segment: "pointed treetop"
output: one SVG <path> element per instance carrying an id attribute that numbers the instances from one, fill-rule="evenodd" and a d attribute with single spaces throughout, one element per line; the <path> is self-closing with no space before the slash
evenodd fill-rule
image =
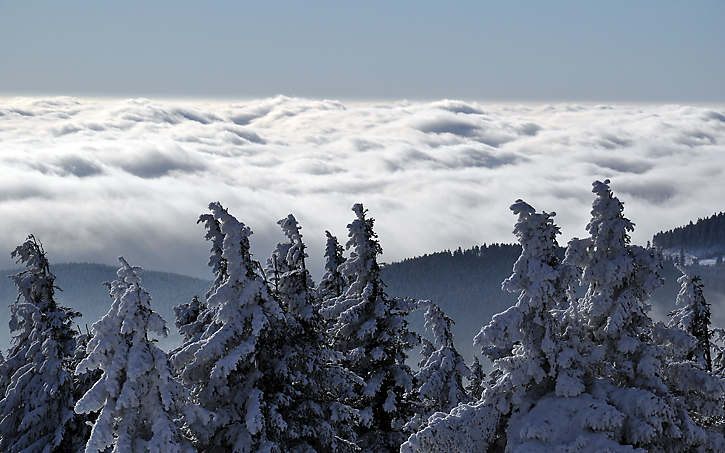
<path id="1" fill-rule="evenodd" d="M 37 240 L 33 234 L 30 234 L 22 245 L 18 246 L 11 254 L 11 258 L 16 258 L 16 263 L 24 263 L 28 268 L 32 268 L 44 271 L 49 274 L 49 264 L 41 243 Z"/>
<path id="2" fill-rule="evenodd" d="M 592 218 L 586 228 L 587 230 L 595 240 L 595 247 L 600 248 L 606 244 L 606 249 L 610 249 L 615 243 L 620 249 L 628 245 L 630 238 L 628 233 L 634 230 L 635 224 L 628 219 L 623 215 L 624 205 L 618 198 L 614 196 L 609 186 L 610 181 L 608 179 L 603 182 L 597 181 L 594 182 L 592 192 L 597 195 L 597 199 L 593 202 L 591 214 Z"/>
<path id="3" fill-rule="evenodd" d="M 376 258 L 382 253 L 382 249 L 377 239 L 377 234 L 373 231 L 374 218 L 366 218 L 367 211 L 361 203 L 355 203 L 352 208 L 357 217 L 348 226 L 349 231 L 348 235 L 349 239 L 346 245 L 347 249 L 354 248 L 350 258 L 341 265 L 341 272 L 344 277 L 353 282 L 347 290 L 350 294 L 360 294 L 370 282 L 373 286 L 373 293 L 377 294 L 381 284 L 380 277 L 380 268 Z"/>
<path id="4" fill-rule="evenodd" d="M 281 227 L 291 244 L 287 252 L 287 256 L 284 258 L 290 266 L 298 268 L 304 268 L 304 259 L 307 255 L 303 252 L 305 247 L 302 241 L 302 235 L 300 232 L 301 227 L 299 225 L 295 217 L 290 213 L 286 218 L 282 219 L 277 222 Z"/>

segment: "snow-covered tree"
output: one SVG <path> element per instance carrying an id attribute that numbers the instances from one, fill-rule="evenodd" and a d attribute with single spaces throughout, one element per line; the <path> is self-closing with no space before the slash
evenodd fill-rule
<path id="1" fill-rule="evenodd" d="M 523 202 L 511 206 L 520 216 L 516 231 L 523 245 L 522 255 L 505 287 L 521 291 L 518 305 L 497 316 L 476 339 L 497 368 L 478 405 L 463 404 L 449 413 L 432 416 L 427 427 L 409 438 L 402 451 L 436 452 L 454 449 L 461 452 L 490 451 L 644 452 L 723 451 L 723 442 L 716 425 L 721 421 L 723 384 L 679 355 L 690 336 L 682 331 L 651 322 L 647 315 L 649 294 L 663 284 L 657 273 L 660 258 L 654 250 L 631 245 L 628 237 L 634 225 L 622 215 L 623 205 L 612 193 L 607 182 L 594 182 L 595 200 L 588 228 L 591 237 L 571 240 L 563 263 L 557 265 L 552 240 L 556 232 L 547 214 L 536 214 Z M 582 298 L 573 297 L 570 282 L 573 266 L 581 270 L 581 282 L 588 288 Z M 532 229 L 537 216 L 541 226 Z"/>
<path id="2" fill-rule="evenodd" d="M 448 447 L 467 452 L 482 451 L 488 448 L 509 450 L 518 439 L 509 437 L 511 424 L 520 413 L 525 412 L 543 395 L 555 391 L 561 370 L 556 357 L 566 347 L 560 343 L 560 328 L 556 315 L 557 311 L 563 309 L 568 299 L 572 273 L 560 263 L 556 253 L 558 246 L 556 239 L 560 229 L 552 222 L 554 214 L 536 213 L 533 207 L 518 199 L 510 208 L 518 218 L 514 231 L 522 247 L 522 252 L 514 267 L 513 273 L 501 286 L 506 290 L 520 293 L 517 304 L 497 316 L 473 340 L 493 362 L 495 367 L 490 386 L 484 389 L 481 401 L 477 405 L 463 404 L 447 415 L 441 414 L 431 418 L 427 427 L 412 436 L 404 446 L 404 451 L 444 451 Z"/>
<path id="3" fill-rule="evenodd" d="M 225 235 L 221 232 L 221 223 L 211 214 L 202 214 L 196 223 L 204 223 L 207 232 L 204 238 L 212 243 L 208 265 L 212 270 L 214 277 L 214 282 L 202 301 L 196 294 L 189 303 L 183 303 L 173 307 L 175 318 L 175 325 L 186 343 L 196 341 L 204 333 L 212 321 L 213 311 L 208 310 L 207 300 L 224 282 L 228 278 L 227 267 L 227 261 L 223 254 L 223 243 Z"/>
<path id="4" fill-rule="evenodd" d="M 215 218 L 214 214 L 201 214 L 196 224 L 204 223 L 207 232 L 204 238 L 212 243 L 208 264 L 212 269 L 215 278 L 212 286 L 206 295 L 207 299 L 221 286 L 228 277 L 227 266 L 227 260 L 224 256 L 224 241 L 225 235 L 221 230 L 221 224 L 219 219 Z"/>
<path id="5" fill-rule="evenodd" d="M 305 266 L 306 253 L 299 225 L 292 214 L 278 222 L 288 240 L 279 244 L 267 262 L 267 274 L 272 276 L 273 292 L 279 301 L 284 313 L 283 317 L 273 319 L 267 344 L 260 348 L 260 362 L 271 364 L 262 371 L 266 374 L 261 383 L 266 408 L 275 410 L 272 416 L 279 419 L 278 425 L 270 425 L 267 434 L 280 450 L 286 452 L 339 452 L 355 450 L 353 426 L 359 412 L 339 401 L 348 395 L 359 378 L 339 365 L 340 355 L 327 347 L 323 336 L 322 321 L 318 312 L 319 304 L 314 288 L 314 283 Z"/>
<path id="6" fill-rule="evenodd" d="M 481 398 L 487 386 L 485 381 L 486 375 L 482 366 L 477 356 L 474 356 L 473 362 L 469 367 L 470 372 L 468 385 L 466 387 L 466 391 L 473 401 L 479 401 Z"/>
<path id="7" fill-rule="evenodd" d="M 346 261 L 343 255 L 344 249 L 338 242 L 337 237 L 333 236 L 329 231 L 326 231 L 326 245 L 324 257 L 325 257 L 325 271 L 319 284 L 317 290 L 319 296 L 323 299 L 327 299 L 331 297 L 337 297 L 341 296 L 345 289 L 345 283 L 340 271 L 340 266 Z"/>
<path id="8" fill-rule="evenodd" d="M 73 419 L 73 384 L 71 364 L 75 347 L 75 334 L 72 328 L 72 320 L 80 314 L 58 305 L 55 300 L 55 276 L 51 273 L 48 260 L 41 244 L 32 234 L 24 243 L 12 252 L 12 256 L 25 265 L 25 270 L 11 277 L 18 289 L 19 295 L 11 309 L 10 327 L 14 337 L 7 359 L 0 366 L 0 372 L 4 386 L 0 402 L 0 452 L 48 453 L 58 451 L 68 433 L 68 425 Z"/>
<path id="9" fill-rule="evenodd" d="M 500 314 L 494 316 L 491 323 L 482 329 L 474 341 L 493 362 L 496 370 L 495 383 L 483 394 L 488 403 L 494 405 L 506 416 L 511 413 L 512 406 L 525 407 L 541 394 L 554 389 L 559 373 L 556 356 L 564 346 L 559 344 L 560 330 L 554 311 L 565 308 L 570 282 L 561 280 L 567 273 L 563 271 L 557 255 L 559 229 L 553 222 L 554 213 L 536 213 L 533 207 L 518 199 L 510 208 L 519 218 L 513 231 L 522 247 L 521 255 L 514 265 L 513 274 L 503 282 L 502 288 L 510 292 L 519 292 L 519 298 L 517 304 Z"/>
<path id="10" fill-rule="evenodd" d="M 511 418 L 508 429 L 508 446 L 509 450 L 562 449 L 569 451 L 597 451 L 607 449 L 611 451 L 720 451 L 723 439 L 716 431 L 701 425 L 690 415 L 694 403 L 713 413 L 714 403 L 722 398 L 722 385 L 703 371 L 668 356 L 668 352 L 679 348 L 682 335 L 660 324 L 653 324 L 647 314 L 649 307 L 647 301 L 651 292 L 663 285 L 657 271 L 661 264 L 657 251 L 629 244 L 634 224 L 623 216 L 623 205 L 612 193 L 608 181 L 593 183 L 593 191 L 597 197 L 593 203 L 592 218 L 587 227 L 590 237 L 570 241 L 565 262 L 581 268 L 581 283 L 588 289 L 583 297 L 573 300 L 562 319 L 562 338 L 564 346 L 555 359 L 560 369 L 555 391 L 544 395 L 531 408 Z M 691 393 L 700 393 L 699 399 L 690 398 Z"/>
<path id="11" fill-rule="evenodd" d="M 688 333 L 694 337 L 697 343 L 696 347 L 689 351 L 687 358 L 697 363 L 701 368 L 712 372 L 710 318 L 710 308 L 702 293 L 703 285 L 699 276 L 690 274 L 683 266 L 675 265 L 684 274 L 677 280 L 682 285 L 676 301 L 680 308 L 672 312 L 669 327 L 678 328 Z"/>
<path id="12" fill-rule="evenodd" d="M 377 258 L 382 252 L 373 229 L 374 219 L 366 217 L 366 211 L 361 204 L 355 204 L 352 208 L 357 218 L 348 225 L 349 237 L 347 248 L 353 248 L 350 258 L 340 266 L 341 276 L 351 284 L 342 295 L 325 301 L 322 310 L 323 316 L 330 321 L 329 338 L 334 348 L 343 354 L 343 364 L 365 381 L 357 396 L 347 402 L 360 411 L 363 421 L 358 430 L 360 448 L 366 452 L 387 452 L 397 450 L 404 439 L 403 426 L 412 417 L 416 403 L 411 395 L 414 381 L 411 370 L 405 363 L 408 352 L 418 341 L 418 336 L 408 330 L 405 316 L 416 307 L 414 302 L 390 297 L 385 294 Z"/>
<path id="13" fill-rule="evenodd" d="M 67 432 L 58 450 L 64 452 L 80 453 L 85 451 L 86 444 L 90 436 L 93 424 L 97 417 L 97 413 L 80 414 L 76 413 L 74 417 L 68 424 Z M 73 376 L 73 400 L 76 402 L 82 398 L 102 376 L 103 372 L 99 369 L 89 370 Z M 79 331 L 76 337 L 76 348 L 71 365 L 70 370 L 74 371 L 79 363 L 87 356 L 87 347 L 89 342 L 92 337 L 86 326 L 86 334 Z"/>
<path id="14" fill-rule="evenodd" d="M 290 214 L 278 222 L 289 241 L 279 243 L 267 262 L 267 275 L 272 275 L 272 284 L 275 294 L 280 300 L 286 312 L 290 313 L 294 318 L 306 322 L 310 322 L 318 315 L 313 308 L 315 295 L 313 290 L 314 284 L 305 264 L 306 252 L 299 226 L 294 216 Z"/>
<path id="15" fill-rule="evenodd" d="M 175 325 L 183 337 L 185 342 L 189 341 L 197 335 L 201 334 L 209 323 L 209 319 L 203 316 L 209 314 L 205 300 L 201 300 L 195 295 L 189 303 L 184 303 L 173 307 L 175 318 Z"/>
<path id="16" fill-rule="evenodd" d="M 204 413 L 193 406 L 186 404 L 182 387 L 171 376 L 167 355 L 148 338 L 149 329 L 161 336 L 167 336 L 166 322 L 150 306 L 150 296 L 140 285 L 141 267 L 131 267 L 124 258 L 120 256 L 121 267 L 117 273 L 119 279 L 107 285 L 113 301 L 108 313 L 92 326 L 92 337 L 87 346 L 87 357 L 80 362 L 76 370 L 77 374 L 95 370 L 102 370 L 101 377 L 76 404 L 75 411 L 82 414 L 99 412 L 85 449 L 86 453 L 105 452 L 112 447 L 114 452 L 140 453 L 187 452 L 193 451 L 190 444 L 183 438 L 174 420 L 183 410 L 187 422 L 191 422 L 192 416 L 205 417 Z"/>
<path id="17" fill-rule="evenodd" d="M 428 300 L 418 301 L 418 307 L 424 310 L 425 328 L 433 333 L 433 343 L 426 339 L 422 339 L 424 346 L 419 364 L 419 369 L 415 374 L 416 382 L 419 386 L 417 390 L 420 403 L 416 416 L 424 423 L 434 412 L 443 412 L 447 413 L 460 404 L 472 401 L 464 386 L 464 379 L 471 378 L 471 372 L 466 365 L 465 361 L 455 348 L 451 329 L 453 321 L 443 313 L 439 306 Z"/>
<path id="18" fill-rule="evenodd" d="M 214 270 L 216 279 L 207 299 L 207 309 L 198 316 L 208 320 L 202 331 L 192 337 L 172 356 L 172 362 L 184 385 L 190 388 L 193 400 L 201 406 L 215 414 L 215 419 L 209 426 L 211 433 L 207 448 L 243 452 L 278 448 L 270 436 L 270 431 L 283 428 L 283 422 L 271 405 L 266 404 L 262 383 L 268 363 L 261 359 L 261 351 L 267 347 L 266 342 L 273 336 L 270 327 L 272 321 L 283 316 L 280 306 L 270 293 L 263 277 L 258 273 L 259 265 L 252 259 L 249 247 L 250 229 L 231 215 L 217 201 L 208 205 L 213 214 L 200 217 L 210 232 L 207 236 L 216 245 L 221 244 L 221 254 L 213 248 L 210 263 Z"/>

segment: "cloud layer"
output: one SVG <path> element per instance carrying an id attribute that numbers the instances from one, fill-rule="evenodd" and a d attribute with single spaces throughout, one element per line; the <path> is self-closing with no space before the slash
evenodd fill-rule
<path id="1" fill-rule="evenodd" d="M 339 102 L 278 97 L 239 103 L 170 102 L 139 99 L 122 101 L 63 98 L 0 100 L 0 260 L 2 267 L 11 267 L 10 251 L 32 232 L 44 242 L 53 262 L 84 261 L 111 263 L 121 254 L 142 267 L 207 277 L 205 233 L 196 220 L 210 202 L 218 200 L 254 230 L 253 251 L 262 262 L 282 236 L 275 221 L 293 212 L 301 223 L 316 277 L 321 273 L 325 228 L 345 241 L 353 202 L 363 202 L 375 219 L 386 261 L 472 244 L 516 241 L 511 232 L 515 218 L 507 207 L 519 197 L 541 210 L 556 211 L 564 244 L 571 236 L 584 236 L 592 199 L 591 182 L 609 177 L 616 194 L 625 202 L 625 214 L 638 225 L 632 239 L 643 244 L 655 233 L 725 209 L 725 108 L 666 106 L 540 105 L 483 105 L 459 101 L 343 104 Z"/>

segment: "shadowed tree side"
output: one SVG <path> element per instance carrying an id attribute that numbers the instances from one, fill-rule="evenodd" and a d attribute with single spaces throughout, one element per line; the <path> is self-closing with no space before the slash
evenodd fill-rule
<path id="1" fill-rule="evenodd" d="M 8 353 L 7 359 L 0 365 L 0 380 L 3 386 L 3 393 L 0 402 L 0 451 L 7 452 L 47 453 L 57 451 L 63 442 L 75 434 L 68 427 L 74 418 L 73 381 L 71 368 L 76 345 L 75 334 L 71 326 L 73 319 L 80 315 L 67 308 L 58 306 L 55 300 L 55 276 L 49 271 L 49 264 L 41 243 L 32 235 L 12 252 L 12 257 L 26 266 L 25 270 L 11 277 L 18 288 L 19 295 L 11 308 L 10 328 L 14 335 L 13 344 Z"/>

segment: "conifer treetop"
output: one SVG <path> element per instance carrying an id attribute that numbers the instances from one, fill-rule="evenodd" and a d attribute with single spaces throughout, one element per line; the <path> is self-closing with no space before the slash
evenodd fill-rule
<path id="1" fill-rule="evenodd" d="M 353 282 L 347 290 L 347 294 L 361 294 L 368 284 L 373 284 L 371 294 L 375 295 L 382 290 L 380 278 L 380 268 L 376 258 L 382 254 L 382 249 L 377 239 L 377 234 L 373 231 L 374 219 L 366 217 L 367 211 L 360 202 L 351 207 L 357 218 L 348 224 L 349 234 L 349 239 L 346 245 L 347 249 L 353 249 L 349 258 L 341 266 L 341 273 Z"/>
<path id="2" fill-rule="evenodd" d="M 58 448 L 69 434 L 69 423 L 73 418 L 73 385 L 71 371 L 67 368 L 76 347 L 75 334 L 71 327 L 72 318 L 81 315 L 64 307 L 58 306 L 54 298 L 55 276 L 51 273 L 48 260 L 42 244 L 31 234 L 25 242 L 12 252 L 12 257 L 26 265 L 26 269 L 11 277 L 18 288 L 18 296 L 11 308 L 10 327 L 14 334 L 13 344 L 8 353 L 8 358 L 0 364 L 0 383 L 2 390 L 0 397 L 0 452 L 46 453 Z"/>

